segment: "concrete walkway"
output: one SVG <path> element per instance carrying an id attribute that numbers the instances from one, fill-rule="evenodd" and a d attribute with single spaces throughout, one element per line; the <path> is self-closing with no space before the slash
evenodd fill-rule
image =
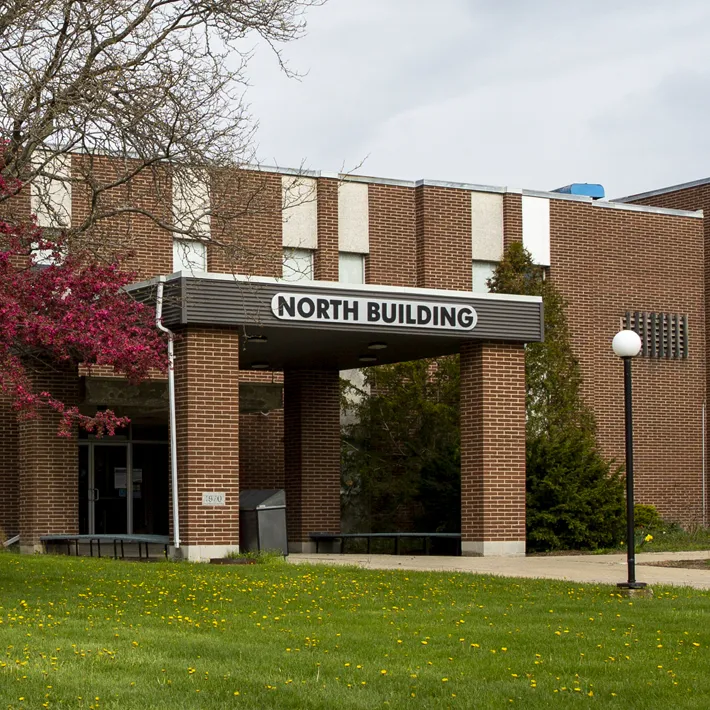
<path id="1" fill-rule="evenodd" d="M 624 554 L 533 557 L 463 557 L 347 554 L 322 554 L 291 554 L 286 559 L 291 563 L 316 563 L 357 566 L 374 569 L 400 569 L 424 571 L 454 571 L 488 575 L 565 580 L 584 583 L 614 584 L 627 580 L 626 558 Z M 636 556 L 637 580 L 645 582 L 652 586 L 663 585 L 689 586 L 699 589 L 710 589 L 710 570 L 650 566 L 646 563 L 674 560 L 710 559 L 710 551 L 695 551 L 691 552 L 643 553 Z"/>

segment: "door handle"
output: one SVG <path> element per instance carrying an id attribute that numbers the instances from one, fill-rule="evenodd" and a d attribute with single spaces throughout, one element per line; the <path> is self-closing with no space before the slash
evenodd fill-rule
<path id="1" fill-rule="evenodd" d="M 99 488 L 94 488 L 89 490 L 93 491 L 93 496 L 89 499 L 93 502 L 97 502 L 100 498 Z"/>

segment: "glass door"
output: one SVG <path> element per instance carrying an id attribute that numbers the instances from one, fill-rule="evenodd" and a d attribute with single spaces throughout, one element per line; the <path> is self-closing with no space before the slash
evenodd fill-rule
<path id="1" fill-rule="evenodd" d="M 93 510 L 89 516 L 91 534 L 124 534 L 128 532 L 128 503 L 129 477 L 128 444 L 104 445 L 94 443 L 90 447 L 93 451 L 90 489 L 89 494 L 89 508 Z"/>
<path id="2" fill-rule="evenodd" d="M 79 485 L 78 491 L 79 511 L 79 534 L 87 534 L 91 531 L 90 522 L 90 501 L 93 497 L 93 488 L 90 475 L 91 466 L 90 464 L 91 450 L 89 445 L 79 445 Z"/>
<path id="3" fill-rule="evenodd" d="M 169 446 L 161 443 L 134 443 L 132 447 L 132 532 L 137 533 L 167 535 L 169 526 L 168 515 L 170 490 L 169 489 Z"/>

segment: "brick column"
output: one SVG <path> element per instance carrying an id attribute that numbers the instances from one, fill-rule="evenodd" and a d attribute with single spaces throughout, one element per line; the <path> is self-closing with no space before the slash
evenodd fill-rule
<path id="1" fill-rule="evenodd" d="M 239 540 L 239 405 L 238 334 L 236 330 L 215 328 L 188 328 L 181 332 L 176 344 L 175 372 L 178 485 L 181 548 L 180 557 L 197 561 L 224 556 L 228 551 L 238 550 Z M 225 505 L 203 505 L 203 493 L 224 493 Z"/>
<path id="2" fill-rule="evenodd" d="M 339 247 L 338 224 L 338 180 L 322 178 L 317 182 L 317 214 L 318 248 L 315 254 L 314 275 L 315 280 L 333 281 L 337 282 L 339 278 Z"/>
<path id="3" fill-rule="evenodd" d="M 465 343 L 460 350 L 461 374 L 461 482 L 462 553 L 469 555 L 523 555 L 525 550 L 525 377 L 523 345 L 502 343 Z"/>
<path id="4" fill-rule="evenodd" d="M 288 371 L 284 373 L 284 444 L 285 478 L 289 548 L 295 552 L 315 550 L 307 534 L 317 531 L 340 532 L 340 407 L 339 372 L 330 370 L 314 371 Z"/>
<path id="5" fill-rule="evenodd" d="M 18 511 L 21 552 L 32 553 L 41 551 L 40 536 L 46 534 L 78 534 L 78 446 L 76 433 L 68 438 L 58 436 L 59 414 L 41 408 L 35 418 L 20 421 L 18 427 L 18 455 L 19 471 L 18 494 L 19 502 Z M 77 403 L 79 379 L 75 371 L 58 371 L 49 367 L 31 375 L 33 391 L 49 391 L 53 396 L 70 405 Z"/>
<path id="6" fill-rule="evenodd" d="M 472 288 L 472 255 L 471 196 L 469 191 L 456 189 L 425 186 L 419 186 L 415 191 L 417 286 L 428 288 L 460 290 L 470 292 Z"/>
<path id="7" fill-rule="evenodd" d="M 513 192 L 508 192 L 503 195 L 504 215 L 504 247 L 507 248 L 512 242 L 522 242 L 523 238 L 522 213 L 522 194 Z"/>

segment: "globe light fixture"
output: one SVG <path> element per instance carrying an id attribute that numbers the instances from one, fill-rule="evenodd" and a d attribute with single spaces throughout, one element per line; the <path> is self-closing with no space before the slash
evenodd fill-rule
<path id="1" fill-rule="evenodd" d="M 626 329 L 618 332 L 614 337 L 612 341 L 612 348 L 614 352 L 618 357 L 623 358 L 635 357 L 640 353 L 642 345 L 640 336 L 635 331 Z"/>

